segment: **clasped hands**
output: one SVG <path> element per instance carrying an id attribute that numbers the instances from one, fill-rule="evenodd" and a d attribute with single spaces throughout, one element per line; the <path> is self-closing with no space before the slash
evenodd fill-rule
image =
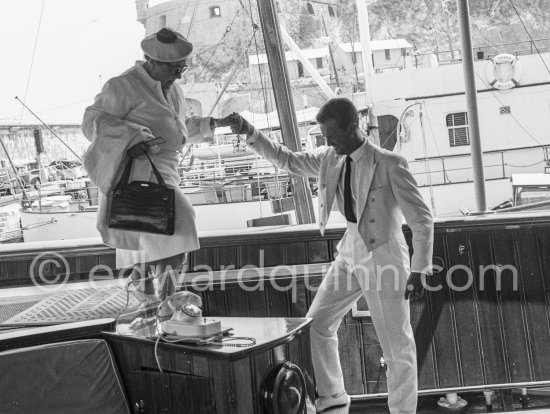
<path id="1" fill-rule="evenodd" d="M 234 134 L 245 134 L 250 135 L 254 132 L 254 127 L 238 113 L 233 113 L 223 118 L 212 118 L 211 124 L 211 128 L 229 126 Z M 156 154 L 161 149 L 156 145 L 151 146 L 147 144 L 147 140 L 156 138 L 151 134 L 147 139 L 134 145 L 127 150 L 128 154 L 132 157 L 138 157 L 148 153 Z"/>
<path id="2" fill-rule="evenodd" d="M 224 127 L 229 126 L 234 134 L 242 134 L 246 133 L 248 135 L 252 134 L 254 129 L 252 125 L 247 121 L 239 114 L 235 112 L 225 117 L 217 119 L 212 117 L 211 126 L 212 128 L 217 127 Z"/>
<path id="3" fill-rule="evenodd" d="M 234 134 L 243 134 L 250 135 L 254 132 L 254 127 L 245 119 L 241 115 L 237 113 L 232 113 L 226 117 L 221 119 L 222 122 L 227 122 L 226 126 L 229 126 Z"/>

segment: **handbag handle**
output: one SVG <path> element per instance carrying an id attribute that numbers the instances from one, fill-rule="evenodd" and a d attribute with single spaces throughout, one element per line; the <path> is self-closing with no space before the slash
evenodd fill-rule
<path id="1" fill-rule="evenodd" d="M 156 178 L 159 185 L 161 185 L 162 189 L 165 190 L 167 189 L 165 182 L 162 176 L 151 159 L 148 153 L 145 153 L 152 167 L 153 172 Z M 132 167 L 134 159 L 132 156 L 127 164 L 123 173 L 120 183 L 123 183 L 123 185 L 127 185 L 129 180 Z"/>

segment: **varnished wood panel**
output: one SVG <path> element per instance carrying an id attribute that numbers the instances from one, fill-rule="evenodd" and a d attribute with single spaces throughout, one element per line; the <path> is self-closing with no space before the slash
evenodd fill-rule
<path id="1" fill-rule="evenodd" d="M 310 331 L 309 331 L 303 333 L 299 338 L 300 344 L 301 355 L 299 360 L 306 382 L 306 387 L 308 395 L 312 398 L 315 396 L 315 386 L 314 373 L 312 361 L 311 357 L 310 336 Z M 298 361 L 293 361 L 297 363 Z"/>
<path id="2" fill-rule="evenodd" d="M 500 294 L 501 303 L 502 325 L 509 379 L 513 382 L 529 382 L 531 378 L 527 336 L 522 304 L 523 299 L 521 294 L 522 286 L 522 278 L 518 277 L 516 287 L 512 271 L 505 268 L 509 266 L 518 269 L 517 255 L 513 230 L 499 232 L 493 236 L 495 263 L 503 266 L 502 275 L 502 288 Z"/>
<path id="3" fill-rule="evenodd" d="M 367 391 L 363 386 L 363 380 L 364 374 L 363 369 L 364 365 L 364 356 L 363 352 L 356 352 L 362 348 L 361 337 L 359 328 L 359 324 L 342 324 L 338 332 L 340 360 L 344 378 L 345 387 L 348 393 L 353 394 L 362 394 Z"/>
<path id="4" fill-rule="evenodd" d="M 296 278 L 293 282 L 295 287 L 289 292 L 291 297 L 290 298 L 291 302 L 290 311 L 290 316 L 295 317 L 305 317 L 309 308 L 310 302 L 309 304 L 308 286 L 305 284 L 303 279 Z"/>
<path id="5" fill-rule="evenodd" d="M 330 247 L 327 241 L 323 240 L 315 241 L 314 240 L 307 243 L 308 256 L 307 258 L 309 263 L 318 263 L 329 262 L 331 261 L 330 254 Z"/>
<path id="6" fill-rule="evenodd" d="M 236 396 L 232 386 L 233 376 L 234 374 L 228 361 L 210 360 L 209 364 L 214 384 L 213 387 L 213 391 L 216 403 L 216 413 L 238 414 L 236 410 Z"/>
<path id="7" fill-rule="evenodd" d="M 380 358 L 383 356 L 382 350 L 380 345 L 376 343 L 372 343 L 370 344 L 365 344 L 363 352 L 364 358 L 364 368 L 366 375 L 366 393 L 373 394 L 387 392 L 387 386 L 386 369 L 381 364 Z"/>
<path id="8" fill-rule="evenodd" d="M 267 374 L 272 368 L 275 364 L 272 360 L 272 354 L 271 350 L 266 350 L 255 354 L 252 356 L 253 370 L 254 385 L 255 389 L 260 390 L 265 378 Z M 255 404 L 256 412 L 261 412 L 260 407 L 259 398 L 255 398 Z"/>
<path id="9" fill-rule="evenodd" d="M 196 267 L 207 266 L 213 270 L 220 270 L 220 263 L 218 263 L 219 249 L 212 247 L 210 248 L 202 248 L 196 251 L 191 255 L 190 266 L 190 271 L 193 271 Z M 196 269 L 200 271 L 202 269 Z M 234 260 L 234 256 L 232 259 Z M 235 262 L 232 263 L 235 264 Z"/>
<path id="10" fill-rule="evenodd" d="M 478 280 L 477 305 L 477 309 L 479 321 L 479 329 L 481 337 L 482 353 L 486 383 L 491 384 L 501 384 L 507 382 L 506 366 L 507 366 L 504 350 L 504 340 L 501 329 L 502 323 L 500 315 L 500 309 L 496 287 L 496 279 L 494 270 L 489 269 L 485 271 L 483 277 Z M 470 236 L 473 267 L 477 269 L 494 264 L 491 239 L 489 232 L 476 232 Z"/>
<path id="11" fill-rule="evenodd" d="M 284 263 L 284 245 L 280 243 L 270 243 L 266 244 L 262 244 L 260 247 L 262 252 L 263 267 L 270 267 L 277 266 Z"/>
<path id="12" fill-rule="evenodd" d="M 436 369 L 434 361 L 432 321 L 429 311 L 427 296 L 426 294 L 422 299 L 414 301 L 410 304 L 411 314 L 411 324 L 413 328 L 417 352 L 418 380 L 419 389 L 433 389 L 437 388 L 437 382 Z M 370 380 L 369 376 L 367 379 Z"/>
<path id="13" fill-rule="evenodd" d="M 229 266 L 233 266 L 236 268 L 238 263 L 237 258 L 237 250 L 238 250 L 236 245 L 232 245 L 230 246 L 224 246 L 218 248 L 218 259 L 219 267 L 215 270 L 219 270 L 223 268 L 228 268 Z"/>
<path id="14" fill-rule="evenodd" d="M 247 293 L 248 308 L 247 312 L 248 316 L 254 315 L 260 317 L 265 317 L 269 316 L 269 307 L 267 301 L 267 295 L 265 289 L 256 289 L 248 292 Z"/>
<path id="15" fill-rule="evenodd" d="M 263 252 L 258 244 L 247 244 L 241 246 L 239 254 L 238 267 L 236 268 L 241 268 L 245 266 L 254 266 L 259 267 L 261 266 L 260 261 L 260 256 L 263 255 Z"/>
<path id="16" fill-rule="evenodd" d="M 289 295 L 285 291 L 277 290 L 269 286 L 266 290 L 268 303 L 269 315 L 271 317 L 285 317 L 289 316 L 290 302 L 288 299 Z M 289 284 L 284 282 L 280 281 L 278 283 L 282 286 L 286 286 Z"/>
<path id="17" fill-rule="evenodd" d="M 452 264 L 454 268 L 448 278 L 451 284 L 452 309 L 454 316 L 456 345 L 457 347 L 460 379 L 460 386 L 472 386 L 484 383 L 482 366 L 480 336 L 478 330 L 479 323 L 476 310 L 474 293 L 476 284 L 476 276 L 470 258 L 470 247 L 468 235 L 465 231 L 447 234 L 447 252 L 448 262 Z"/>
<path id="18" fill-rule="evenodd" d="M 285 256 L 286 260 L 285 264 L 291 265 L 296 264 L 307 263 L 306 244 L 305 242 L 291 242 L 285 244 Z"/>
<path id="19" fill-rule="evenodd" d="M 545 311 L 550 308 L 546 291 L 550 277 L 550 270 L 548 266 L 548 256 L 544 253 L 550 251 L 550 232 L 545 229 L 534 232 L 526 230 L 525 235 L 518 231 L 518 246 L 522 247 L 519 254 L 522 278 L 525 279 L 523 284 L 525 297 L 525 310 L 527 322 L 534 377 L 535 382 L 550 378 L 550 353 L 548 349 L 550 342 L 550 327 L 549 314 Z"/>
<path id="20" fill-rule="evenodd" d="M 460 385 L 460 376 L 458 362 L 458 352 L 455 340 L 456 334 L 452 310 L 451 293 L 446 280 L 447 271 L 451 267 L 445 251 L 446 246 L 445 242 L 441 240 L 441 235 L 438 235 L 437 254 L 445 258 L 445 267 L 441 272 L 437 273 L 427 279 L 427 283 L 433 289 L 438 289 L 428 293 L 429 298 L 428 300 L 433 327 L 432 333 L 434 354 L 437 361 L 436 368 L 438 383 L 438 387 L 445 388 Z"/>
<path id="21" fill-rule="evenodd" d="M 128 397 L 132 407 L 139 403 L 142 414 L 176 413 L 203 414 L 216 414 L 212 393 L 211 379 L 179 374 L 144 371 L 132 371 L 128 377 L 129 386 L 127 389 Z M 201 389 L 200 393 L 191 391 Z"/>
<path id="22" fill-rule="evenodd" d="M 202 292 L 203 301 L 206 305 L 205 309 L 207 315 L 212 316 L 229 316 L 229 311 L 228 307 L 226 303 L 226 290 L 217 290 L 214 288 Z"/>
<path id="23" fill-rule="evenodd" d="M 255 402 L 258 398 L 258 393 L 253 383 L 254 379 L 251 374 L 253 372 L 252 359 L 250 358 L 244 358 L 238 361 L 237 361 L 232 364 L 232 373 L 234 380 L 236 413 L 253 414 L 254 410 Z"/>
<path id="24" fill-rule="evenodd" d="M 226 292 L 226 296 L 228 307 L 228 316 L 243 317 L 247 317 L 247 300 L 248 292 L 237 285 L 232 285 L 227 287 Z"/>

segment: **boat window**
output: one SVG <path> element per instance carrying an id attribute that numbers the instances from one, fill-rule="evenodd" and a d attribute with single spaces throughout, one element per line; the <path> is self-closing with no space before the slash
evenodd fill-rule
<path id="1" fill-rule="evenodd" d="M 466 112 L 462 112 L 458 113 L 451 113 L 446 116 L 446 124 L 448 128 L 449 140 L 451 147 L 461 146 L 465 146 L 470 144 L 469 136 L 468 123 L 468 118 Z"/>
<path id="2" fill-rule="evenodd" d="M 221 11 L 219 6 L 212 6 L 210 9 L 211 13 L 211 17 L 221 17 Z"/>
<path id="3" fill-rule="evenodd" d="M 385 49 L 384 51 L 385 55 L 385 60 L 391 60 L 391 53 L 389 49 Z"/>

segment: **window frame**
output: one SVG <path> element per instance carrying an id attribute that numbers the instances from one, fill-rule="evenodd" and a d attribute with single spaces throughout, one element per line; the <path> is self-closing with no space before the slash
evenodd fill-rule
<path id="1" fill-rule="evenodd" d="M 217 18 L 221 17 L 221 7 L 216 5 L 210 7 L 210 17 L 213 18 Z M 217 10 L 217 14 L 216 12 Z"/>
<path id="2" fill-rule="evenodd" d="M 458 112 L 448 113 L 445 117 L 445 123 L 448 130 L 449 142 L 450 147 L 470 146 L 470 143 L 468 115 L 466 111 L 462 112 Z M 458 134 L 465 134 L 465 138 L 460 135 Z"/>

